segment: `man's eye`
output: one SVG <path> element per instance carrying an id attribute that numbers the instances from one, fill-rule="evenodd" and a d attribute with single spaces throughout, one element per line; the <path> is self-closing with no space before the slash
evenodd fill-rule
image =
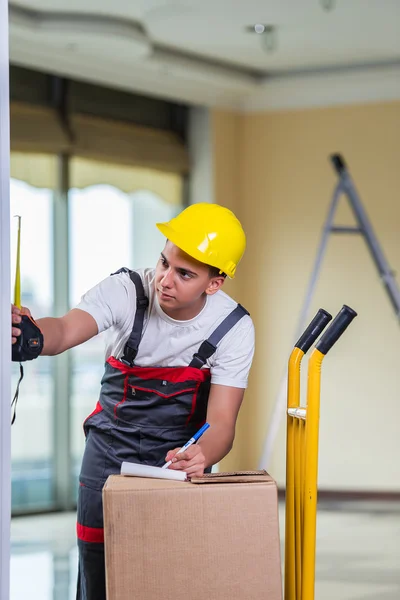
<path id="1" fill-rule="evenodd" d="M 182 278 L 187 279 L 191 278 L 191 275 L 189 273 L 185 272 L 181 272 L 180 274 Z"/>

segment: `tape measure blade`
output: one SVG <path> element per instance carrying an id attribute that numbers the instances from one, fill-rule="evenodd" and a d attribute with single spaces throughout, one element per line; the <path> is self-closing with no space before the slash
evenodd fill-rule
<path id="1" fill-rule="evenodd" d="M 17 246 L 16 269 L 15 277 L 14 296 L 14 305 L 21 309 L 21 289 L 20 266 L 20 250 L 21 228 L 21 216 L 15 215 L 18 219 L 18 229 Z"/>

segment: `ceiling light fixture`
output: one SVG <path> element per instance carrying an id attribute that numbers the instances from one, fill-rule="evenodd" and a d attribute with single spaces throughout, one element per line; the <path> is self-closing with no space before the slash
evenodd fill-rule
<path id="1" fill-rule="evenodd" d="M 266 28 L 265 25 L 258 23 L 254 25 L 254 29 L 255 33 L 260 34 L 264 33 Z"/>

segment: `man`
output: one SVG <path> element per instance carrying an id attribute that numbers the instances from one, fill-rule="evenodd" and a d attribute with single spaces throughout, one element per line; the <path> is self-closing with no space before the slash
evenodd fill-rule
<path id="1" fill-rule="evenodd" d="M 160 466 L 172 459 L 171 469 L 184 470 L 189 477 L 200 476 L 229 453 L 234 439 L 236 419 L 242 402 L 254 351 L 254 328 L 248 312 L 221 291 L 226 275 L 232 278 L 245 249 L 245 235 L 240 223 L 231 211 L 216 204 L 197 204 L 189 207 L 169 222 L 156 225 L 167 239 L 156 268 L 134 272 L 122 269 L 104 280 L 85 294 L 79 305 L 62 317 L 38 319 L 37 323 L 43 333 L 44 343 L 42 354 L 55 355 L 86 341 L 104 330 L 109 330 L 105 367 L 99 400 L 95 409 L 84 422 L 86 442 L 80 477 L 77 530 L 79 551 L 79 576 L 77 598 L 81 600 L 105 600 L 105 580 L 103 536 L 102 487 L 110 474 L 119 472 L 122 460 Z M 211 425 L 199 442 L 177 455 L 179 449 L 206 420 Z M 20 312 L 29 314 L 29 310 L 12 307 L 12 343 L 19 334 Z"/>

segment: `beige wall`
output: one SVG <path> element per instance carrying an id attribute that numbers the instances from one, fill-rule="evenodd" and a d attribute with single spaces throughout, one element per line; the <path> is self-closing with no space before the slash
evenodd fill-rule
<path id="1" fill-rule="evenodd" d="M 257 344 L 250 384 L 240 416 L 234 449 L 221 465 L 223 469 L 257 467 L 269 421 L 288 356 L 332 193 L 337 180 L 328 160 L 330 153 L 341 152 L 345 158 L 376 233 L 392 268 L 400 274 L 400 102 L 392 103 L 247 115 L 213 112 L 215 201 L 235 209 L 248 235 L 248 247 L 237 278 L 227 290 L 250 310 L 256 326 Z M 358 236 L 331 236 L 310 316 L 321 306 L 335 315 L 344 302 L 358 311 L 359 316 L 328 356 L 323 366 L 322 383 L 319 470 L 320 487 L 324 489 L 400 490 L 398 418 L 400 402 L 399 360 L 397 350 L 400 339 L 399 325 L 362 238 Z M 284 484 L 285 428 L 282 419 L 270 471 L 280 484 Z M 336 221 L 345 224 L 353 222 L 344 197 Z"/>

